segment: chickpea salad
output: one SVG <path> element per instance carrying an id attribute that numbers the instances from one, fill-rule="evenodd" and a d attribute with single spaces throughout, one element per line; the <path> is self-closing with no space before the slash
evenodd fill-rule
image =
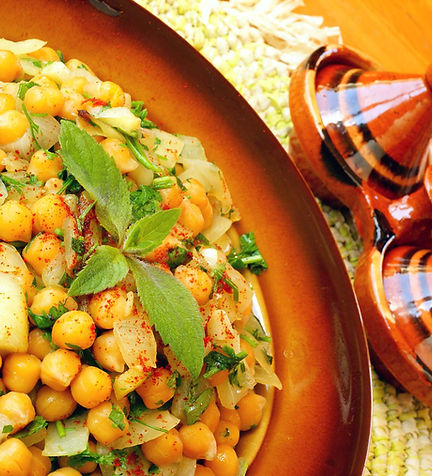
<path id="1" fill-rule="evenodd" d="M 253 232 L 236 237 L 231 225 L 240 219 L 220 168 L 208 160 L 198 139 L 161 130 L 149 119 L 143 102 L 135 100 L 116 83 L 99 79 L 88 65 L 76 59 L 65 60 L 62 53 L 35 39 L 15 42 L 0 38 L 0 474 L 6 476 L 40 476 L 115 475 L 240 476 L 246 474 L 247 464 L 235 451 L 242 434 L 259 425 L 267 402 L 256 385 L 282 386 L 272 367 L 271 340 L 252 311 L 253 289 L 240 270 L 259 274 L 268 267 L 256 244 Z"/>

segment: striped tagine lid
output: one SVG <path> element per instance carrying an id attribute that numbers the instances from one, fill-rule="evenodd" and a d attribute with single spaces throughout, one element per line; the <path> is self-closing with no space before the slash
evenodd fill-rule
<path id="1" fill-rule="evenodd" d="M 366 70 L 342 63 L 325 65 L 317 71 L 316 82 L 316 100 L 326 134 L 356 177 L 386 197 L 394 199 L 412 192 L 421 185 L 427 162 L 427 147 L 432 131 L 432 92 L 427 78 L 432 74 L 426 76 Z"/>

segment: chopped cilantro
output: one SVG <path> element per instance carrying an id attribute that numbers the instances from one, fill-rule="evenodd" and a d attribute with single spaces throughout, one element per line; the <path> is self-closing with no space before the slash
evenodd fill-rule
<path id="1" fill-rule="evenodd" d="M 78 238 L 72 237 L 72 242 L 71 246 L 74 251 L 79 255 L 82 256 L 85 252 L 85 246 L 84 237 L 80 236 Z"/>
<path id="2" fill-rule="evenodd" d="M 112 409 L 110 413 L 109 418 L 111 420 L 113 428 L 119 428 L 120 430 L 124 430 L 125 426 L 124 415 L 120 408 L 115 404 L 113 404 Z"/>
<path id="3" fill-rule="evenodd" d="M 193 424 L 198 421 L 200 417 L 204 412 L 207 408 L 211 401 L 213 397 L 214 392 L 212 388 L 208 388 L 206 389 L 198 395 L 196 393 L 197 384 L 191 384 L 191 386 L 188 393 L 188 397 L 185 403 L 185 411 L 186 423 L 189 425 Z"/>
<path id="4" fill-rule="evenodd" d="M 61 62 L 64 62 L 64 56 L 61 50 L 56 50 L 57 55 L 58 55 Z"/>
<path id="5" fill-rule="evenodd" d="M 248 330 L 248 332 L 250 332 L 256 340 L 266 342 L 271 342 L 272 340 L 273 339 L 269 336 L 265 335 L 260 335 L 260 334 L 257 328 L 252 331 Z"/>
<path id="6" fill-rule="evenodd" d="M 26 81 L 19 83 L 19 85 L 17 95 L 21 100 L 24 100 L 24 97 L 27 91 L 31 88 L 35 86 L 39 86 L 40 85 L 32 81 Z"/>
<path id="7" fill-rule="evenodd" d="M 145 216 L 153 214 L 160 210 L 160 203 L 162 198 L 159 192 L 153 188 L 149 186 L 141 185 L 137 190 L 130 193 L 130 198 L 132 205 L 132 218 L 133 222 L 137 221 Z"/>
<path id="8" fill-rule="evenodd" d="M 240 269 L 249 268 L 252 273 L 259 275 L 260 273 L 268 268 L 267 264 L 257 246 L 253 232 L 249 232 L 249 233 L 241 235 L 240 240 L 240 251 L 232 250 L 228 256 L 229 263 L 236 269 Z"/>
<path id="9" fill-rule="evenodd" d="M 131 108 L 131 110 L 133 114 L 141 119 L 141 126 L 144 128 L 151 129 L 156 128 L 156 125 L 151 121 L 146 118 L 148 113 L 147 109 L 143 107 L 145 106 L 143 101 L 132 101 Z"/>
<path id="10" fill-rule="evenodd" d="M 24 103 L 22 103 L 22 108 L 23 112 L 27 119 L 29 123 L 30 128 L 30 132 L 35 143 L 39 149 L 43 149 L 42 148 L 38 141 L 35 134 L 39 132 L 39 127 L 33 120 Z"/>
<path id="11" fill-rule="evenodd" d="M 178 371 L 176 369 L 170 376 L 167 381 L 167 385 L 170 389 L 174 389 L 178 388 L 181 384 L 182 379 Z"/>
<path id="12" fill-rule="evenodd" d="M 223 263 L 216 265 L 212 272 L 212 275 L 214 279 L 213 291 L 216 292 L 220 290 L 221 284 L 225 284 L 232 290 L 234 301 L 238 302 L 239 297 L 239 293 L 237 285 L 226 275 L 226 263 Z"/>
<path id="13" fill-rule="evenodd" d="M 29 308 L 28 311 L 29 315 L 39 329 L 48 329 L 52 327 L 56 320 L 60 317 L 65 313 L 69 311 L 68 310 L 63 303 L 59 303 L 58 307 L 52 306 L 48 312 L 43 311 L 42 314 L 35 314 Z"/>
<path id="14" fill-rule="evenodd" d="M 204 362 L 206 365 L 206 371 L 203 376 L 207 379 L 220 371 L 225 370 L 231 371 L 235 370 L 241 361 L 248 355 L 246 351 L 242 351 L 236 354 L 232 348 L 228 346 L 223 346 L 222 352 L 218 351 L 212 351 L 204 357 Z"/>
<path id="15" fill-rule="evenodd" d="M 150 474 L 158 474 L 160 471 L 159 467 L 157 465 L 153 464 L 152 464 L 149 469 L 148 472 Z"/>
<path id="16" fill-rule="evenodd" d="M 129 419 L 131 420 L 135 420 L 139 418 L 143 413 L 147 411 L 147 409 L 144 404 L 142 400 L 138 395 L 136 392 L 131 392 L 128 397 L 129 397 L 130 406 Z"/>
<path id="17" fill-rule="evenodd" d="M 192 255 L 190 251 L 183 247 L 179 246 L 172 248 L 168 251 L 167 256 L 167 262 L 168 266 L 172 269 L 178 267 L 176 266 L 182 265 L 188 262 L 192 259 Z"/>
<path id="18" fill-rule="evenodd" d="M 36 433 L 41 430 L 47 427 L 48 423 L 42 416 L 37 415 L 32 422 L 28 425 L 21 431 L 15 434 L 14 437 L 17 438 L 21 439 Z"/>
<path id="19" fill-rule="evenodd" d="M 64 181 L 64 183 L 60 190 L 56 193 L 58 194 L 62 194 L 64 192 L 72 194 L 76 194 L 80 193 L 83 189 L 82 187 L 75 178 L 72 174 L 68 173 L 66 169 L 63 169 L 62 171 L 58 173 L 58 177 Z"/>
<path id="20" fill-rule="evenodd" d="M 105 455 L 103 455 L 92 452 L 88 448 L 81 453 L 68 457 L 68 463 L 71 467 L 79 468 L 88 462 L 94 462 L 101 465 L 113 466 L 114 463 L 118 458 L 119 466 L 126 465 L 126 452 L 119 450 L 115 450 Z"/>
<path id="21" fill-rule="evenodd" d="M 9 433 L 13 431 L 13 426 L 11 425 L 5 425 L 2 430 L 3 435 L 4 434 Z"/>

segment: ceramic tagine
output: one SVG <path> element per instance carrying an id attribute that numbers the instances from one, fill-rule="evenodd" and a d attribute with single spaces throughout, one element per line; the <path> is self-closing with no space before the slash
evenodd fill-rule
<path id="1" fill-rule="evenodd" d="M 290 87 L 290 105 L 294 129 L 290 142 L 290 154 L 318 197 L 335 205 L 344 205 L 350 209 L 363 243 L 363 251 L 355 275 L 354 286 L 363 317 L 374 363 L 377 369 L 392 382 L 412 393 L 425 404 L 432 405 L 432 169 L 429 163 L 429 143 L 432 133 L 432 67 L 425 75 L 382 72 L 377 65 L 358 52 L 341 45 L 330 45 L 317 49 L 294 73 Z"/>

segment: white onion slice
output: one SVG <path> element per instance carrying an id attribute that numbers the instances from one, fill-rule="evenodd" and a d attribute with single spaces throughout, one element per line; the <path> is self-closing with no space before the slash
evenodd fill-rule
<path id="1" fill-rule="evenodd" d="M 41 277 L 44 284 L 46 286 L 59 284 L 66 270 L 66 264 L 65 260 L 64 253 L 62 253 L 55 256 L 44 268 Z"/>
<path id="2" fill-rule="evenodd" d="M 0 205 L 2 205 L 5 201 L 8 196 L 8 193 L 6 187 L 3 182 L 3 181 L 0 180 Z"/>
<path id="3" fill-rule="evenodd" d="M 197 461 L 193 459 L 187 457 L 183 457 L 183 458 L 178 465 L 177 471 L 174 476 L 190 476 L 195 474 L 196 467 Z"/>
<path id="4" fill-rule="evenodd" d="M 201 232 L 207 238 L 210 243 L 214 243 L 224 235 L 230 228 L 232 224 L 231 220 L 223 216 L 219 215 L 215 215 L 210 226 Z"/>
<path id="5" fill-rule="evenodd" d="M 46 45 L 46 42 L 38 39 L 28 39 L 16 42 L 2 38 L 0 40 L 0 50 L 6 50 L 11 51 L 17 55 L 22 55 L 34 52 Z"/>
<path id="6" fill-rule="evenodd" d="M 45 446 L 42 454 L 45 456 L 69 456 L 81 453 L 86 450 L 88 444 L 89 434 L 89 430 L 85 424 L 86 418 L 86 413 L 77 417 L 66 420 L 63 422 L 66 433 L 66 436 L 61 437 L 58 432 L 55 423 L 49 423 L 47 430 L 47 435 L 45 441 Z"/>

